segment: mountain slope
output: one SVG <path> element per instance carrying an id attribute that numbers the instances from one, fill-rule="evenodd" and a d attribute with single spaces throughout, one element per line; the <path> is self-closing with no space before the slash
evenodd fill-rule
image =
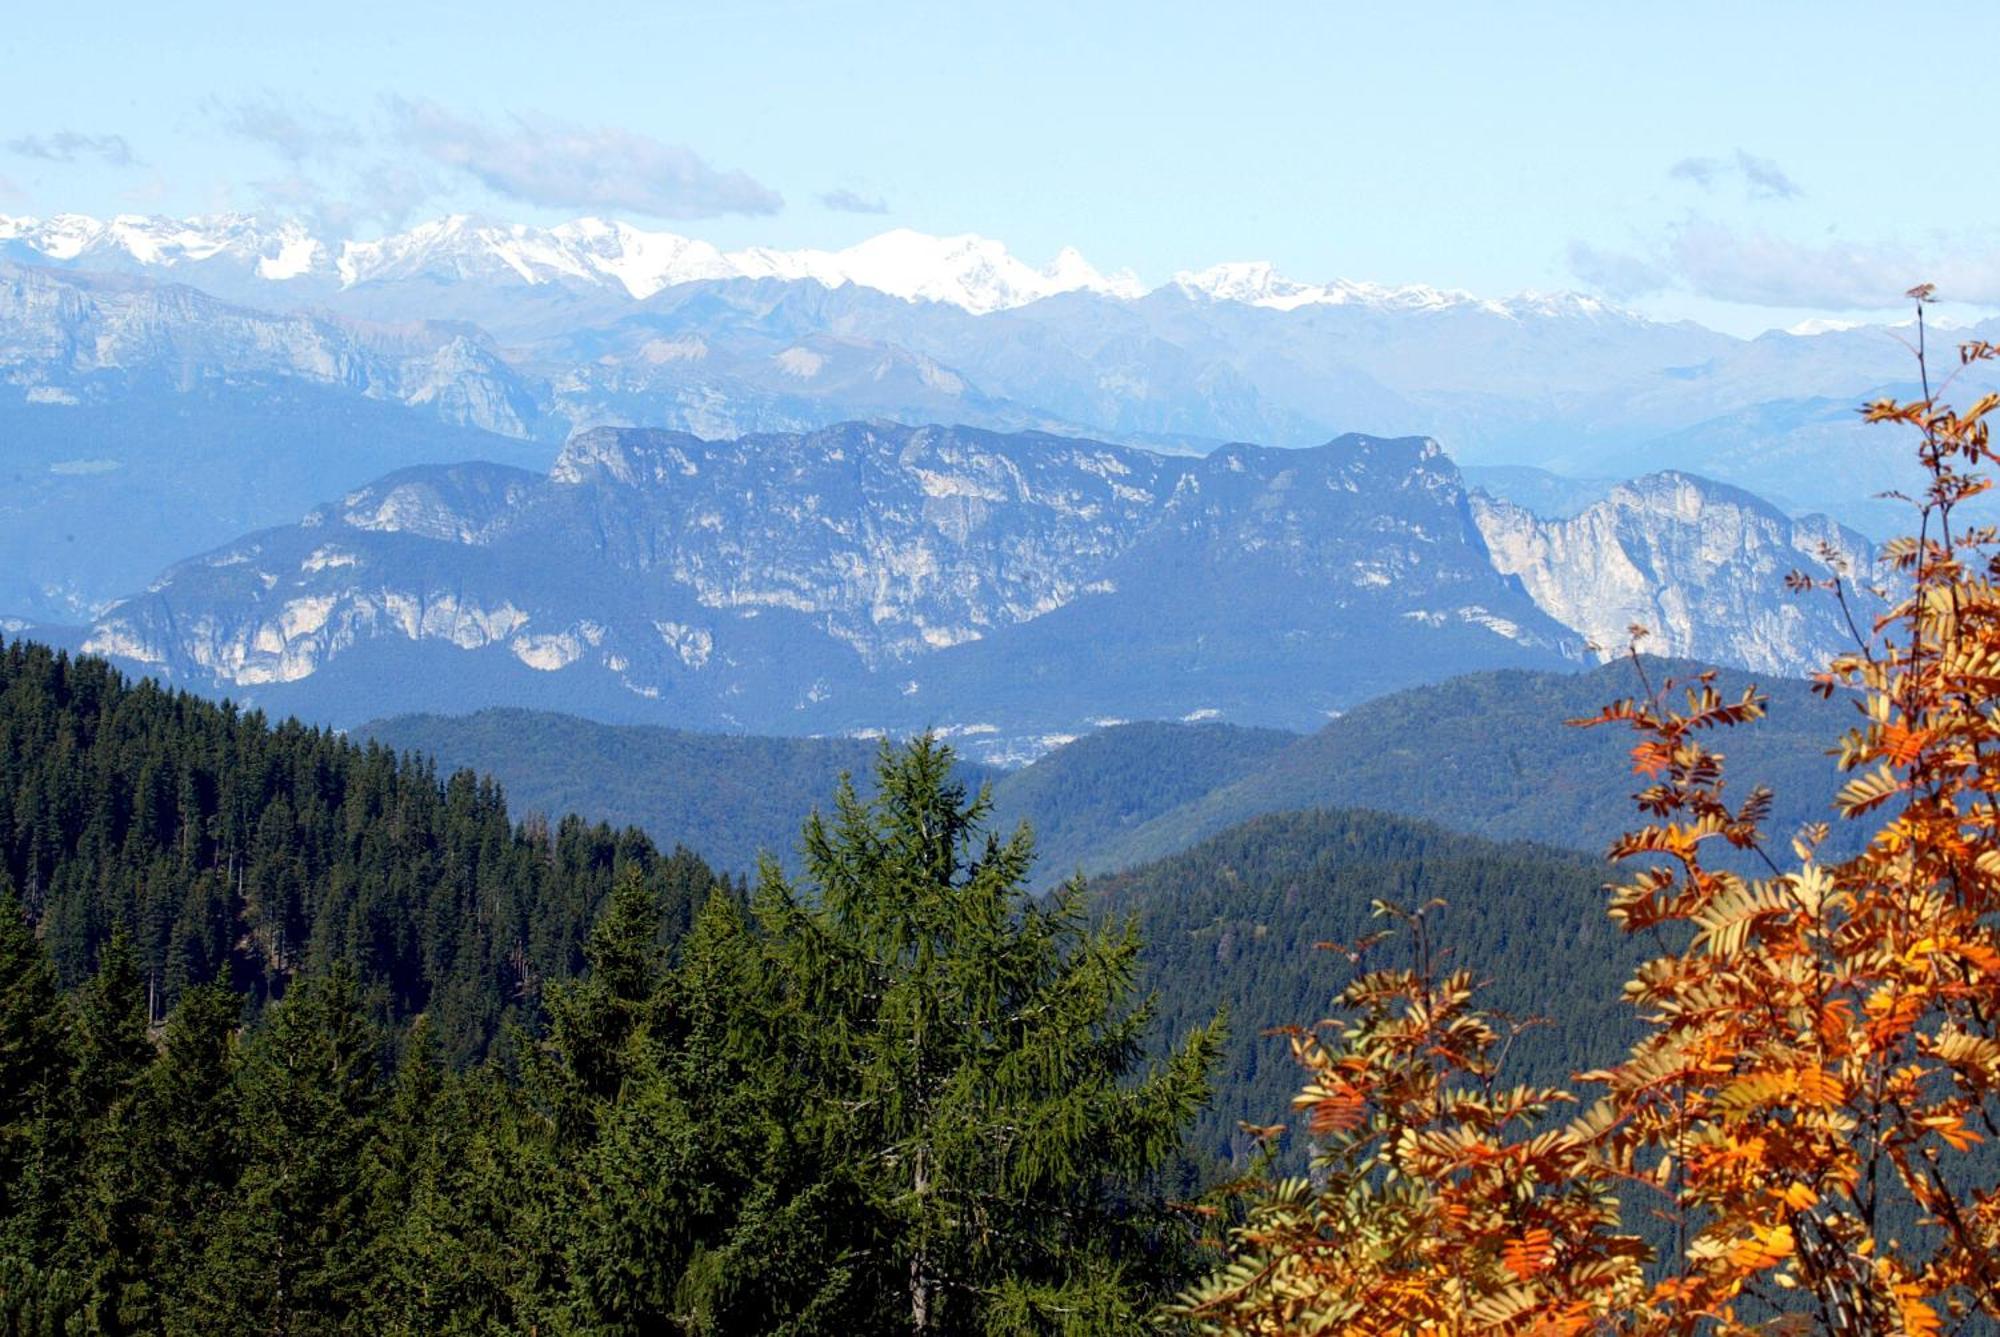
<path id="1" fill-rule="evenodd" d="M 1402 814 L 1491 838 L 1531 840 L 1595 853 L 1635 823 L 1627 735 L 1614 728 L 1574 729 L 1565 721 L 1594 715 L 1604 704 L 1642 691 L 1629 663 L 1613 663 L 1586 673 L 1502 672 L 1470 675 L 1372 700 L 1273 755 L 1243 777 L 1158 817 L 1096 851 L 1086 866 L 1100 871 L 1164 856 L 1257 814 L 1320 807 L 1364 807 Z M 1770 784 L 1777 796 L 1768 832 L 1780 844 L 1804 822 L 1830 820 L 1839 778 L 1826 752 L 1849 722 L 1847 702 L 1819 700 L 1804 681 L 1754 678 L 1771 699 L 1767 719 L 1731 732 L 1718 742 L 1730 765 L 1732 792 L 1746 796 L 1756 783 Z M 1648 660 L 1654 682 L 1698 672 L 1701 665 Z M 1725 691 L 1740 689 L 1752 676 L 1732 670 L 1718 677 Z M 1837 822 L 1828 849 L 1843 851 L 1851 838 Z"/>
<path id="2" fill-rule="evenodd" d="M 1640 688 L 1628 663 L 1575 673 L 1511 671 L 1470 675 L 1365 702 L 1310 736 L 1221 724 L 1148 722 L 1109 725 L 1046 752 L 1027 766 L 995 773 L 968 764 L 967 780 L 993 783 L 995 824 L 1005 831 L 1026 820 L 1037 835 L 1037 883 L 1046 886 L 1080 871 L 1103 874 L 1169 856 L 1238 823 L 1269 813 L 1320 808 L 1378 809 L 1490 839 L 1525 840 L 1595 856 L 1633 822 L 1627 735 L 1612 729 L 1578 730 L 1566 724 Z M 843 768 L 864 776 L 876 743 L 850 739 L 788 739 L 696 734 L 650 726 L 608 725 L 557 713 L 489 710 L 469 715 L 402 717 L 363 724 L 356 734 L 497 777 L 523 810 L 558 811 L 577 806 L 686 842 L 721 869 L 748 869 L 761 849 L 787 856 L 796 835 L 796 814 L 821 801 Z M 1821 701 L 1797 680 L 1758 678 L 1771 701 L 1770 717 L 1722 739 L 1737 793 L 1766 782 L 1777 793 L 1770 835 L 1779 842 L 1806 821 L 1829 820 L 1838 778 L 1825 751 L 1847 720 L 1845 703 Z M 1654 680 L 1701 671 L 1700 664 L 1647 659 Z M 1845 852 L 1853 837 L 1836 821 L 1827 849 Z M 1729 670 L 1719 680 L 1731 690 L 1754 679 Z"/>
<path id="3" fill-rule="evenodd" d="M 491 709 L 460 716 L 408 715 L 370 722 L 352 730 L 355 736 L 395 750 L 437 758 L 443 767 L 470 769 L 499 782 L 517 813 L 586 811 L 615 826 L 669 833 L 724 873 L 752 876 L 765 853 L 795 872 L 800 826 L 805 814 L 828 805 L 843 773 L 867 788 L 880 744 L 862 739 L 801 739 L 695 733 L 652 726 L 613 726 L 555 712 Z M 999 777 L 969 763 L 961 768 L 970 787 Z"/>
<path id="4" fill-rule="evenodd" d="M 1282 1117 L 1301 1081 L 1283 1037 L 1265 1033 L 1272 1026 L 1310 1025 L 1329 1013 L 1331 998 L 1349 977 L 1339 957 L 1314 948 L 1322 942 L 1352 943 L 1384 925 L 1369 914 L 1378 898 L 1415 910 L 1436 896 L 1449 903 L 1432 925 L 1436 946 L 1493 982 L 1485 1004 L 1520 1017 L 1548 1016 L 1549 1024 L 1524 1032 L 1510 1053 L 1509 1081 L 1566 1081 L 1571 1072 L 1609 1061 L 1622 1051 L 1632 1023 L 1619 989 L 1642 954 L 1606 918 L 1597 861 L 1525 845 L 1499 845 L 1422 823 L 1370 812 L 1320 811 L 1269 815 L 1229 829 L 1172 858 L 1092 883 L 1093 905 L 1099 915 L 1135 917 L 1144 943 L 1144 983 L 1159 1000 L 1158 1034 L 1180 1035 L 1226 1007 L 1231 1026 L 1220 1093 L 1196 1126 L 1196 1151 L 1222 1158 L 1243 1153 L 1239 1121 L 1267 1124 Z M 1407 938 L 1384 949 L 1381 963 L 1407 961 Z"/>
<path id="5" fill-rule="evenodd" d="M 495 778 L 517 812 L 587 811 L 617 825 L 670 834 L 723 872 L 751 873 L 766 852 L 793 868 L 802 814 L 826 804 L 843 772 L 866 788 L 880 744 L 870 739 L 769 737 L 698 733 L 647 725 L 612 725 L 551 711 L 495 708 L 462 715 L 403 715 L 358 725 L 352 736 Z M 993 786 L 993 828 L 1008 833 L 1025 821 L 1036 832 L 1037 884 L 1047 886 L 1075 874 L 1099 850 L 1148 820 L 1238 779 L 1298 737 L 1291 733 L 1218 724 L 1133 723 L 1095 730 L 1022 768 L 1002 772 L 961 761 L 964 782 Z"/>
<path id="6" fill-rule="evenodd" d="M 476 458 L 545 467 L 554 446 L 527 439 L 536 410 L 494 354 L 460 330 L 361 331 L 311 317 L 277 317 L 226 305 L 192 290 L 51 274 L 0 264 L 0 438 L 7 446 L 0 514 L 0 612 L 64 622 L 85 620 L 115 596 L 142 586 L 170 563 L 254 528 L 292 520 L 320 501 L 398 467 Z"/>
<path id="7" fill-rule="evenodd" d="M 1028 766 L 1000 774 L 993 782 L 994 825 L 1005 832 L 1025 821 L 1036 833 L 1036 883 L 1049 886 L 1075 875 L 1101 849 L 1148 820 L 1245 776 L 1298 737 L 1291 733 L 1213 723 L 1186 724 L 1141 722 L 1099 728 L 1038 758 Z"/>
<path id="8" fill-rule="evenodd" d="M 1491 568 L 1454 467 L 1432 442 L 1349 436 L 1307 452 L 1233 447 L 1196 461 L 1078 440 L 875 423 L 719 442 L 673 433 L 599 430 L 572 439 L 547 477 L 482 464 L 403 471 L 312 513 L 300 526 L 262 532 L 181 566 L 95 622 L 84 645 L 172 677 L 330 719 L 492 704 L 554 704 L 606 718 L 788 734 L 953 725 L 975 756 L 1025 758 L 1105 717 L 1202 715 L 1278 727 L 1308 725 L 1359 699 L 1461 667 L 1561 664 L 1576 639 Z"/>
<path id="9" fill-rule="evenodd" d="M 246 996 L 254 1008 L 299 977 L 347 961 L 384 1021 L 427 1015 L 441 1054 L 456 1062 L 476 1059 L 509 1021 L 534 1022 L 544 984 L 581 973 L 585 935 L 620 871 L 640 873 L 660 898 L 664 931 L 679 934 L 720 882 L 703 862 L 679 849 L 668 855 L 641 834 L 555 813 L 517 824 L 499 790 L 467 771 L 444 778 L 427 758 L 397 756 L 319 731 L 124 679 L 100 660 L 60 656 L 37 644 L 0 643 L 0 888 L 20 898 L 65 985 L 89 979 L 115 931 L 128 936 L 156 1018 L 190 987 L 214 982 Z"/>
<path id="10" fill-rule="evenodd" d="M 1783 598 L 1786 573 L 1796 569 L 1836 569 L 1849 577 L 1848 598 L 1856 626 L 1870 625 L 1881 604 L 1866 589 L 1874 568 L 1873 552 L 1864 538 L 1819 516 L 1790 519 L 1768 503 L 1741 490 L 1673 471 L 1614 486 L 1607 496 L 1563 520 L 1541 520 L 1522 507 L 1473 494 L 1473 513 L 1498 571 L 1519 578 L 1540 608 L 1615 655 L 1635 624 L 1649 631 L 1643 646 L 1654 653 L 1732 664 L 1762 672 L 1795 673 L 1820 661 L 1851 632 L 1837 601 L 1816 592 L 1801 598 Z"/>

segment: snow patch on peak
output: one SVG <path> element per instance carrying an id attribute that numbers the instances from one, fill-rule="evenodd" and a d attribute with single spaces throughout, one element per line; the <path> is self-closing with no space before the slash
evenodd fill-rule
<path id="1" fill-rule="evenodd" d="M 0 215 L 0 241 L 15 242 L 42 258 L 59 263 L 123 258 L 144 266 L 168 268 L 222 258 L 254 267 L 261 278 L 280 280 L 301 276 L 320 265 L 327 249 L 297 220 L 269 222 L 248 214 L 223 214 L 181 219 L 123 213 L 105 221 L 79 214 L 59 214 L 45 219 Z"/>
<path id="2" fill-rule="evenodd" d="M 1039 268 L 1015 256 L 999 241 L 971 233 L 937 236 L 901 227 L 838 250 L 751 247 L 726 253 L 707 241 L 597 217 L 583 217 L 551 227 L 490 222 L 462 214 L 447 215 L 377 239 L 334 242 L 316 237 L 298 220 L 268 221 L 240 213 L 181 219 L 124 214 L 106 221 L 72 213 L 41 219 L 0 215 L 0 242 L 55 263 L 113 262 L 160 268 L 230 259 L 271 283 L 313 278 L 343 287 L 414 279 L 569 285 L 613 291 L 640 302 L 676 284 L 737 279 L 815 282 L 831 290 L 850 284 L 914 302 L 939 302 L 982 315 L 1077 291 L 1130 301 L 1150 291 L 1131 271 L 1102 272 L 1071 246 Z M 1527 315 L 1598 316 L 1616 309 L 1578 294 L 1525 294 L 1498 302 L 1422 285 L 1394 287 L 1340 280 L 1314 285 L 1289 279 L 1263 260 L 1179 272 L 1166 286 L 1193 300 L 1234 302 L 1285 311 L 1316 305 L 1354 305 L 1411 311 L 1475 307 L 1507 318 Z"/>
<path id="3" fill-rule="evenodd" d="M 1048 266 L 1038 270 L 1015 257 L 999 242 L 973 234 L 939 237 L 907 229 L 893 229 L 840 251 L 751 249 L 731 253 L 725 258 L 746 277 L 814 280 L 831 289 L 850 283 L 913 301 L 946 302 L 979 314 L 1021 306 L 1059 293 L 1082 290 L 1123 297 L 1137 297 L 1143 290 L 1130 273 L 1106 277 L 1069 247 Z"/>

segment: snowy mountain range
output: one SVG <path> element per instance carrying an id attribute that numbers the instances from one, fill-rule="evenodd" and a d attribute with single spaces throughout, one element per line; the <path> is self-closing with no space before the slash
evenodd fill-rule
<path id="1" fill-rule="evenodd" d="M 906 229 L 892 230 L 842 250 L 749 248 L 726 252 L 700 239 L 588 217 L 550 227 L 484 222 L 461 214 L 445 217 L 372 241 L 321 239 L 296 220 L 265 221 L 253 215 L 227 214 L 182 220 L 127 214 L 104 220 L 68 213 L 45 219 L 0 215 L 0 251 L 18 260 L 98 269 L 166 271 L 197 286 L 210 277 L 254 280 L 316 292 L 419 277 L 471 280 L 510 277 L 522 283 L 603 287 L 641 301 L 678 284 L 742 279 L 815 282 L 829 289 L 851 284 L 908 300 L 945 303 L 981 315 L 1076 291 L 1135 300 L 1149 291 L 1130 270 L 1105 275 L 1071 247 L 1037 268 L 1013 256 L 1002 243 L 972 234 L 938 237 Z M 1427 286 L 1387 287 L 1343 280 L 1314 285 L 1286 279 L 1265 262 L 1244 262 L 1176 273 L 1165 286 L 1195 298 L 1289 311 L 1305 305 L 1361 305 L 1411 311 L 1474 303 L 1500 313 L 1524 309 L 1605 309 L 1596 300 L 1571 294 L 1493 302 Z"/>

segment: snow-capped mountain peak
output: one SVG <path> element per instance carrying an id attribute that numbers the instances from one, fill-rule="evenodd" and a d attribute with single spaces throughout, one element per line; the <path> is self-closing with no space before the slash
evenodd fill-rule
<path id="1" fill-rule="evenodd" d="M 255 268 L 259 277 L 277 281 L 297 277 L 323 264 L 327 248 L 297 220 L 270 221 L 246 214 L 221 214 L 183 220 L 141 215 L 119 215 L 104 221 L 82 214 L 61 214 L 45 219 L 0 215 L 0 244 L 9 243 L 45 260 L 83 265 L 122 258 L 143 266 L 169 268 L 221 259 Z"/>
<path id="2" fill-rule="evenodd" d="M 1129 274 L 1108 278 L 1068 247 L 1048 267 L 1039 270 L 1013 256 L 1003 243 L 973 234 L 939 237 L 907 229 L 894 229 L 840 251 L 742 251 L 726 257 L 750 276 L 766 266 L 770 277 L 815 279 L 829 286 L 852 283 L 911 300 L 944 301 L 978 314 L 1020 306 L 1062 292 L 1084 290 L 1118 296 L 1139 296 L 1141 289 Z"/>

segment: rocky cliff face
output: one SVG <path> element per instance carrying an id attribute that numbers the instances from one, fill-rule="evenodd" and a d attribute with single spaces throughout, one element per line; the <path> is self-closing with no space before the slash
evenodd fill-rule
<path id="1" fill-rule="evenodd" d="M 617 715 L 779 731 L 956 725 L 1002 750 L 1118 714 L 1203 715 L 1308 725 L 1376 690 L 1474 666 L 1562 663 L 1577 639 L 1489 566 L 1455 467 L 1431 441 L 1348 437 L 1305 452 L 1234 446 L 1198 461 L 1042 434 L 850 424 L 814 433 L 712 442 L 681 433 L 602 429 L 574 437 L 546 476 L 486 465 L 405 470 L 313 512 L 301 525 L 262 532 L 169 571 L 147 594 L 117 604 L 93 625 L 86 645 L 184 681 L 339 716 L 338 692 L 366 695 L 366 710 L 539 699 L 546 683 L 567 703 Z M 410 679 L 411 653 L 449 672 Z"/>
<path id="2" fill-rule="evenodd" d="M 611 718 L 789 733 L 944 727 L 988 760 L 1026 756 L 1111 718 L 1211 718 L 1303 728 L 1381 692 L 1485 667 L 1558 666 L 1620 651 L 1631 623 L 1649 627 L 1648 649 L 1785 674 L 1806 673 L 1843 644 L 1845 626 L 1827 599 L 1786 593 L 1785 573 L 1869 568 L 1867 543 L 1823 520 L 1792 520 L 1748 493 L 1680 474 L 1625 483 L 1569 519 L 1549 520 L 1473 491 L 1434 441 L 1348 436 L 1305 451 L 1237 445 L 1194 459 L 1045 434 L 851 423 L 819 431 L 710 441 L 682 432 L 604 428 L 576 435 L 545 474 L 486 463 L 404 469 L 312 511 L 301 524 L 260 532 L 173 568 L 145 594 L 118 603 L 93 622 L 84 646 L 185 683 L 332 720 L 493 704 L 555 706 Z"/>
<path id="3" fill-rule="evenodd" d="M 423 323 L 368 325 L 297 313 L 276 314 L 228 304 L 195 289 L 113 277 L 68 274 L 0 262 L 0 379 L 28 403 L 71 405 L 128 395 L 135 379 L 186 391 L 200 383 L 280 377 L 356 393 L 366 397 L 420 408 L 437 421 L 521 438 L 533 434 L 538 414 L 534 394 L 502 360 L 487 338 L 467 328 Z"/>
<path id="4" fill-rule="evenodd" d="M 1868 541 L 1820 516 L 1792 519 L 1748 492 L 1681 473 L 1663 472 L 1613 487 L 1608 496 L 1566 519 L 1544 520 L 1515 505 L 1474 492 L 1471 509 L 1498 572 L 1518 578 L 1540 609 L 1593 642 L 1602 658 L 1623 653 L 1632 624 L 1649 630 L 1643 645 L 1651 652 L 1737 665 L 1764 672 L 1803 676 L 1852 643 L 1844 620 L 1831 597 L 1818 592 L 1795 596 L 1785 590 L 1785 577 L 1795 569 L 1821 580 L 1835 571 L 1866 579 L 1874 561 Z M 1873 608 L 1858 613 L 1864 626 Z"/>

